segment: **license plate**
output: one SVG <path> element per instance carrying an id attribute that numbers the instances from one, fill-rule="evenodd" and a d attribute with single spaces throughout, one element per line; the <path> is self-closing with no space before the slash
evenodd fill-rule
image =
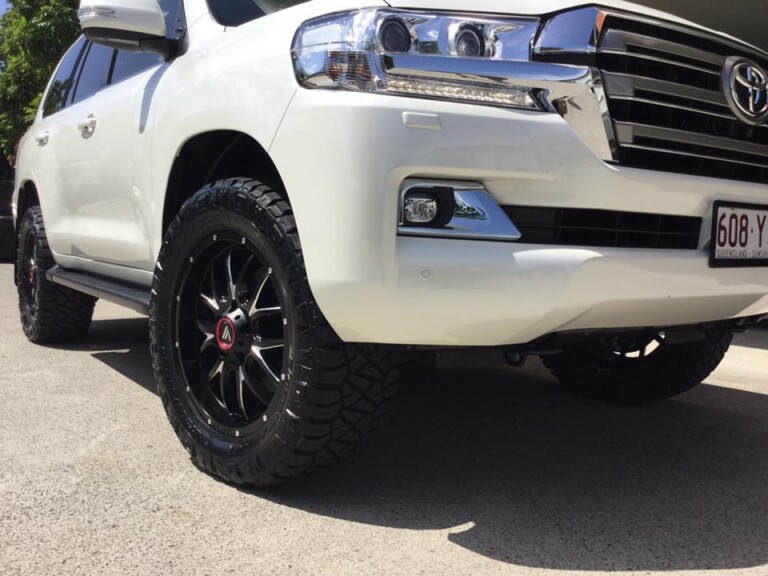
<path id="1" fill-rule="evenodd" d="M 768 266 L 768 206 L 755 205 L 720 201 L 715 201 L 713 209 L 713 226 L 710 259 L 710 267 Z"/>

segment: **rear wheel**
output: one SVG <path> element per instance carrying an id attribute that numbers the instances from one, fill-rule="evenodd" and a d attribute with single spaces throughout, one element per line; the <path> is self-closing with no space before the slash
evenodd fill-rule
<path id="1" fill-rule="evenodd" d="M 185 204 L 168 230 L 156 269 L 150 319 L 153 364 L 166 412 L 179 438 L 199 467 L 232 483 L 262 486 L 297 476 L 315 466 L 338 460 L 369 432 L 383 415 L 395 391 L 396 375 L 385 352 L 342 343 L 325 321 L 313 298 L 306 277 L 299 240 L 291 210 L 278 188 L 241 179 L 218 182 L 201 190 Z"/>
<path id="2" fill-rule="evenodd" d="M 82 338 L 88 331 L 97 299 L 65 287 L 54 284 L 46 279 L 45 274 L 55 263 L 47 240 L 40 207 L 32 207 L 23 216 L 20 224 L 17 251 L 16 276 L 21 322 L 25 334 L 30 341 L 38 343 L 50 343 Z"/>
<path id="3" fill-rule="evenodd" d="M 561 354 L 544 357 L 543 362 L 557 378 L 578 394 L 591 399 L 617 404 L 639 404 L 655 402 L 675 396 L 687 391 L 699 384 L 720 364 L 732 341 L 732 333 L 712 330 L 702 332 L 700 340 L 683 343 L 670 343 L 664 332 L 645 332 L 597 339 L 582 343 L 566 346 Z"/>

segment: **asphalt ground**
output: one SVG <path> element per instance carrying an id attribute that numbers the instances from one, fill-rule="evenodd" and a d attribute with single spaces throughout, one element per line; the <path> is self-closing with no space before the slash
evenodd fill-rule
<path id="1" fill-rule="evenodd" d="M 249 492 L 224 484 L 197 470 L 175 437 L 157 397 L 149 357 L 146 319 L 106 303 L 99 303 L 91 332 L 85 342 L 46 348 L 27 343 L 20 328 L 10 265 L 0 265 L 0 573 L 4 575 L 198 575 L 374 575 L 599 574 L 614 571 L 642 574 L 768 574 L 768 332 L 760 330 L 739 337 L 724 363 L 705 385 L 673 401 L 650 407 L 617 409 L 570 396 L 535 362 L 524 370 L 501 368 L 444 371 L 421 367 L 406 371 L 391 422 L 344 464 L 269 490 Z"/>

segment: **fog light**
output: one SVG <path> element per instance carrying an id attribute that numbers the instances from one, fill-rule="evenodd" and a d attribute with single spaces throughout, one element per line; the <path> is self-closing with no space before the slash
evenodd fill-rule
<path id="1" fill-rule="evenodd" d="M 417 193 L 412 193 L 407 195 L 405 199 L 404 209 L 405 223 L 413 225 L 424 225 L 432 223 L 437 218 L 439 211 L 439 203 L 436 197 L 429 194 Z"/>
<path id="2" fill-rule="evenodd" d="M 402 197 L 402 213 L 401 218 L 403 226 L 439 228 L 446 226 L 453 217 L 455 205 L 453 189 L 448 187 L 428 186 L 430 187 L 412 187 L 405 190 Z"/>

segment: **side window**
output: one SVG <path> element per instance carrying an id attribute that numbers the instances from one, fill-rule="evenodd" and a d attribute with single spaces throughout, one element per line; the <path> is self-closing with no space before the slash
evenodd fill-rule
<path id="1" fill-rule="evenodd" d="M 237 26 L 244 23 L 281 10 L 306 2 L 308 0 L 208 0 L 208 5 L 211 13 L 216 21 L 225 26 Z"/>
<path id="2" fill-rule="evenodd" d="M 67 101 L 74 77 L 74 72 L 78 65 L 85 43 L 85 39 L 81 36 L 63 57 L 50 86 L 43 105 L 43 116 L 48 116 L 66 107 Z"/>
<path id="3" fill-rule="evenodd" d="M 150 53 L 130 52 L 119 50 L 116 57 L 110 82 L 110 84 L 114 84 L 139 73 L 156 65 L 163 61 L 159 55 Z"/>
<path id="4" fill-rule="evenodd" d="M 90 45 L 80 72 L 74 92 L 72 103 L 77 103 L 93 95 L 108 84 L 110 74 L 114 57 L 114 49 L 98 44 L 90 43 Z"/>
<path id="5" fill-rule="evenodd" d="M 228 26 L 237 26 L 241 24 L 261 17 L 266 14 L 262 8 L 252 0 L 213 0 L 208 2 L 212 14 L 219 23 Z"/>

